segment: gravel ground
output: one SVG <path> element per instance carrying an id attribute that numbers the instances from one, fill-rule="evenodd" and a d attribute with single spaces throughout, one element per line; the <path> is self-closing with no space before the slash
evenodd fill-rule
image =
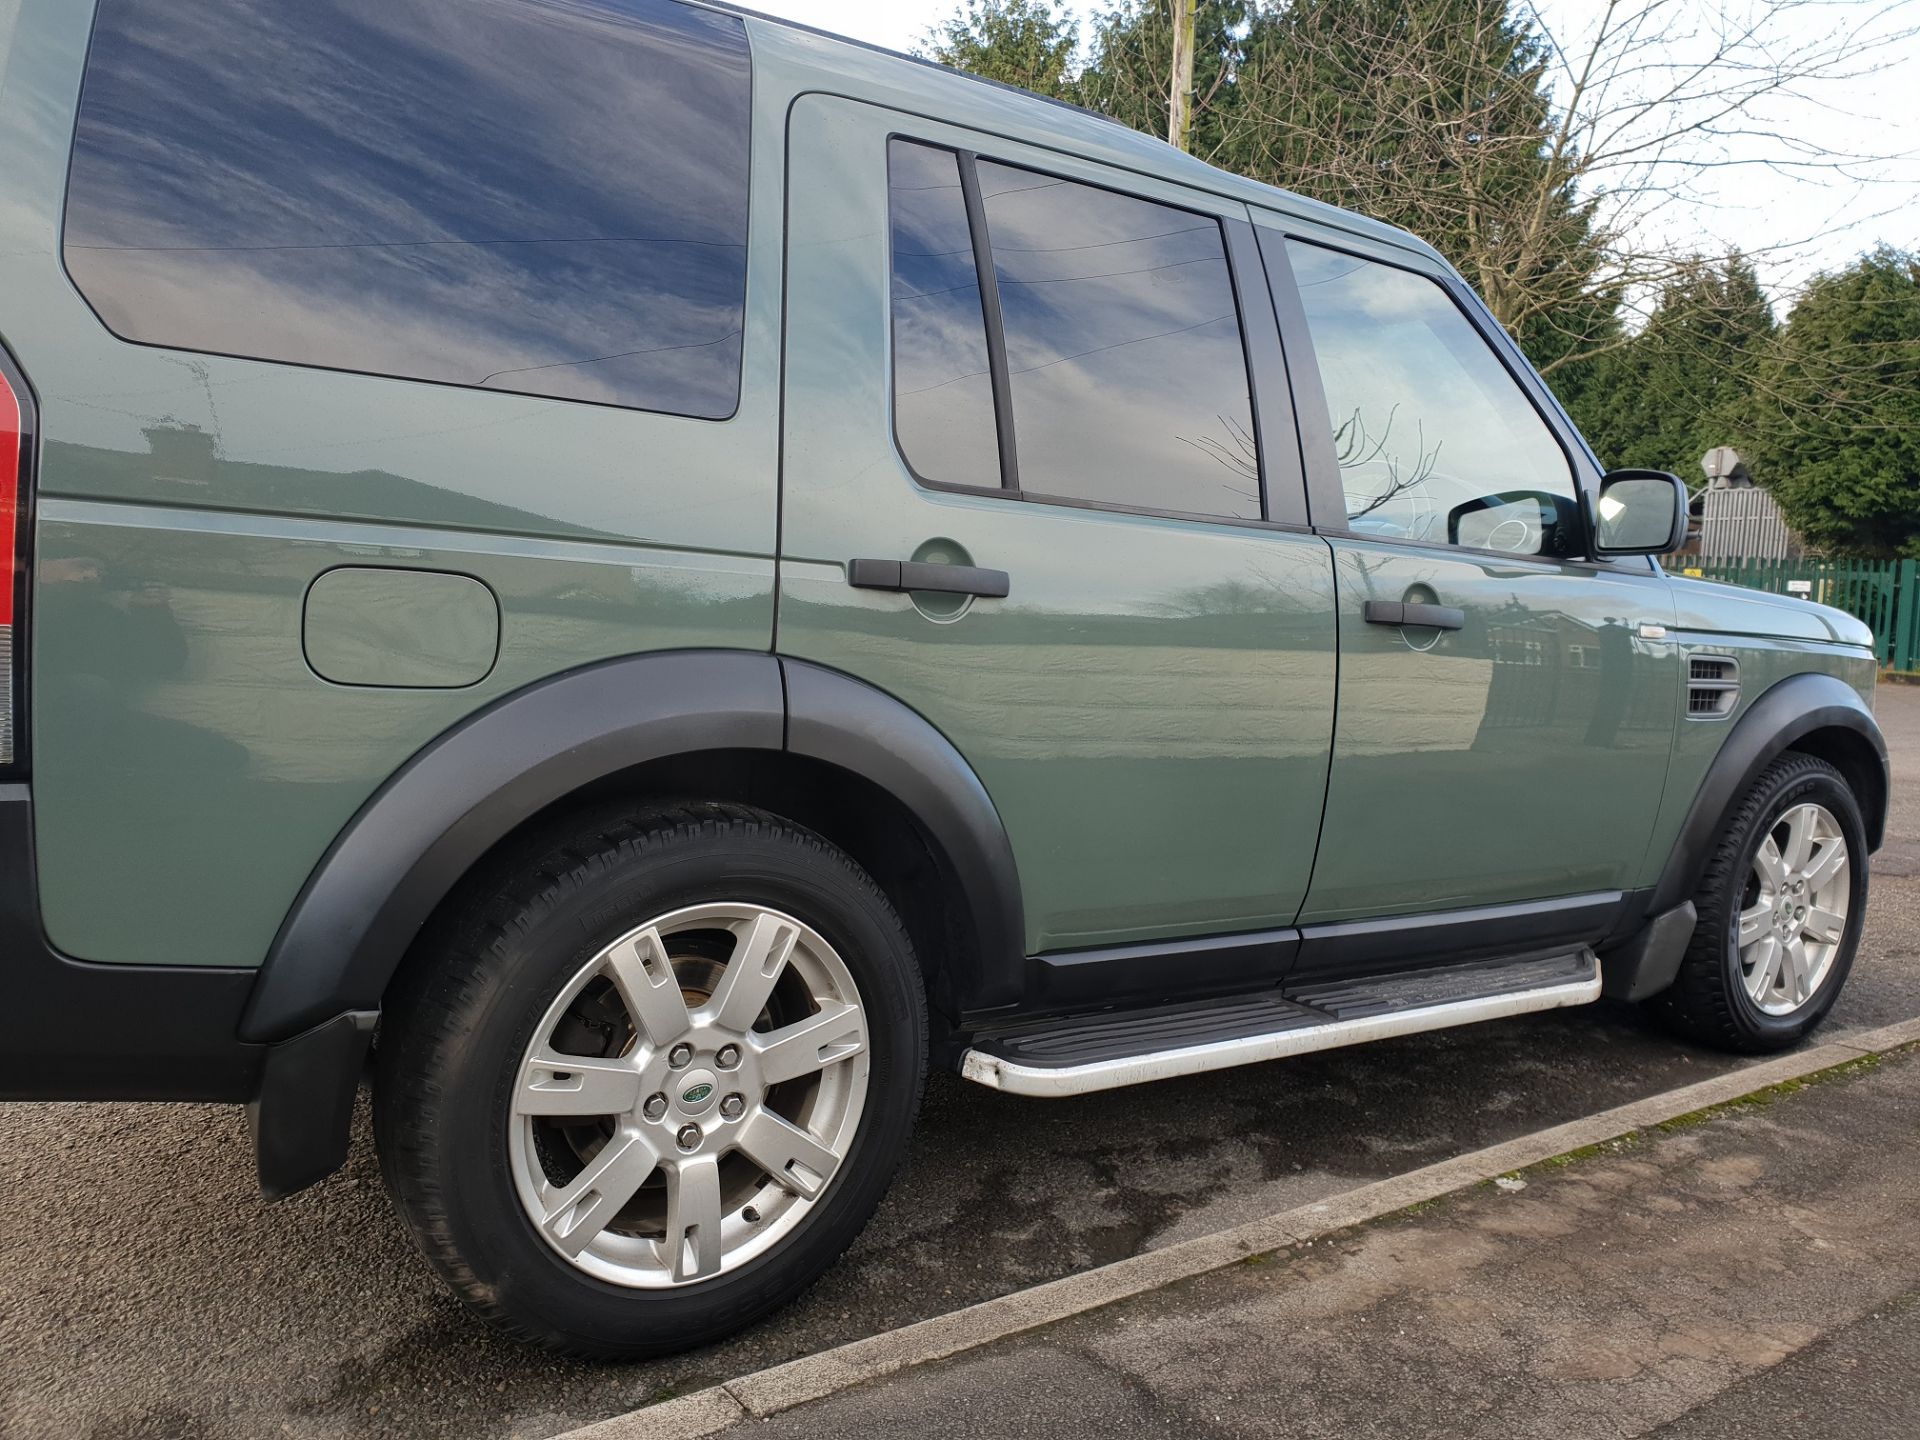
<path id="1" fill-rule="evenodd" d="M 444 1294 L 407 1243 L 382 1191 L 363 1117 L 349 1167 L 312 1190 L 272 1207 L 258 1200 L 242 1113 L 222 1106 L 0 1105 L 0 1189 L 16 1222 L 0 1238 L 0 1435 L 101 1440 L 367 1436 L 534 1437 L 1132 1253 L 1290 1206 L 1731 1068 L 1737 1061 L 1673 1044 L 1624 1006 L 1604 1004 L 1076 1099 L 1027 1101 L 935 1076 L 908 1165 L 878 1217 L 841 1263 L 799 1304 L 734 1341 L 663 1361 L 613 1367 L 551 1360 L 496 1339 Z M 1920 1015 L 1920 786 L 1897 786 L 1887 848 L 1875 859 L 1873 905 L 1857 969 L 1822 1037 Z M 1900 776 L 1920 768 L 1920 689 L 1884 687 L 1878 704 Z"/>

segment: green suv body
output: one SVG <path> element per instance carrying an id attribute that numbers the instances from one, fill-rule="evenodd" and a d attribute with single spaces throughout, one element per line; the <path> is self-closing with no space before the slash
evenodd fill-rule
<path id="1" fill-rule="evenodd" d="M 10 557 L 0 829 L 0 1093 L 250 1101 L 267 1192 L 308 1185 L 339 1164 L 370 1047 L 381 1157 L 408 1224 L 453 1285 L 517 1333 L 567 1349 L 624 1355 L 700 1342 L 778 1305 L 828 1265 L 878 1202 L 901 1152 L 928 1059 L 1023 1094 L 1065 1094 L 1615 994 L 1650 1001 L 1689 1035 L 1753 1050 L 1791 1042 L 1826 1013 L 1851 961 L 1887 801 L 1869 634 L 1837 610 L 1667 577 L 1653 560 L 1685 523 L 1672 478 L 1602 468 L 1487 310 L 1430 246 L 1386 226 L 1223 173 L 1097 116 L 727 7 L 653 0 L 316 3 L 0 2 L 0 423 Z"/>

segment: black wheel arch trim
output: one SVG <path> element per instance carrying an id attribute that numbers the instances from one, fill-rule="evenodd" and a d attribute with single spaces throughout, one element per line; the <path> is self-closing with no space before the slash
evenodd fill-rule
<path id="1" fill-rule="evenodd" d="M 949 956 L 957 1001 L 964 1012 L 995 1010 L 1017 1002 L 1024 994 L 1026 962 L 1023 896 L 1011 843 L 997 810 L 977 774 L 951 742 L 926 719 L 886 693 L 838 671 L 791 659 L 783 659 L 787 707 L 786 749 L 864 777 L 902 802 L 966 899 L 971 951 Z"/>
<path id="2" fill-rule="evenodd" d="M 1010 843 L 985 788 L 960 754 L 927 720 L 895 698 L 838 672 L 757 651 L 679 651 L 626 657 L 559 674 L 502 697 L 434 740 L 397 771 L 349 822 L 310 875 L 268 953 L 240 1024 L 240 1039 L 253 1043 L 286 1040 L 345 1013 L 377 1009 L 388 982 L 427 919 L 477 861 L 521 824 L 586 786 L 647 762 L 721 750 L 789 750 L 860 775 L 894 795 L 911 813 L 967 900 L 978 949 L 958 978 L 968 1008 L 991 1008 L 1016 999 L 1024 965 L 1022 907 Z"/>
<path id="3" fill-rule="evenodd" d="M 1774 759 L 1821 731 L 1846 731 L 1866 745 L 1877 760 L 1869 794 L 1858 794 L 1870 851 L 1878 848 L 1883 838 L 1890 783 L 1886 743 L 1869 707 L 1852 685 L 1825 673 L 1803 673 L 1783 678 L 1757 697 L 1733 723 L 1695 795 L 1647 908 L 1657 915 L 1690 899 L 1711 853 L 1714 839 L 1726 814 Z"/>
<path id="4" fill-rule="evenodd" d="M 388 981 L 430 914 L 479 859 L 527 819 L 586 784 L 648 759 L 712 748 L 778 749 L 782 739 L 783 707 L 778 664 L 763 653 L 688 651 L 605 662 L 545 679 L 494 701 L 430 742 L 386 781 L 341 831 L 308 878 L 270 948 L 241 1022 L 242 1040 L 283 1040 L 348 1011 L 377 1009 Z"/>

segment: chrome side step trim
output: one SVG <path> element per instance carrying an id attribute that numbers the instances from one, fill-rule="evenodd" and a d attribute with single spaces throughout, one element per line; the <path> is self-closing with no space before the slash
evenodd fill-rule
<path id="1" fill-rule="evenodd" d="M 1022 1064 L 972 1048 L 965 1052 L 959 1072 L 967 1079 L 1003 1092 L 1040 1097 L 1076 1095 L 1261 1062 L 1406 1035 L 1593 1002 L 1601 997 L 1599 961 L 1594 957 L 1590 976 L 1526 990 L 1286 1028 L 1277 1032 L 1159 1050 L 1136 1055 L 1054 1067 Z"/>

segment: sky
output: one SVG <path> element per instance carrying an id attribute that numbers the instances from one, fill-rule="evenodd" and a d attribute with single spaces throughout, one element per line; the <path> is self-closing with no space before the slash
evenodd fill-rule
<path id="1" fill-rule="evenodd" d="M 1782 305 L 1811 274 L 1841 266 L 1877 243 L 1920 250 L 1920 36 L 1876 49 L 1871 64 L 1877 72 L 1830 84 L 1810 96 L 1777 101 L 1764 118 L 1767 132 L 1737 143 L 1730 157 L 1743 163 L 1706 172 L 1699 183 L 1700 205 L 1668 205 L 1644 226 L 1650 241 L 1716 254 L 1735 247 L 1755 254 L 1769 290 Z M 957 0 L 743 0 L 748 6 L 896 49 L 913 49 L 931 25 L 954 12 Z M 1881 13 L 1881 32 L 1920 24 L 1920 0 L 1807 0 L 1779 16 L 1778 29 L 1783 38 L 1814 38 Z M 1774 135 L 1784 132 L 1826 149 L 1891 157 L 1854 167 L 1849 175 L 1782 170 L 1768 163 L 1785 153 Z M 1570 49 L 1598 16 L 1602 0 L 1538 0 L 1538 13 Z M 1098 6 L 1073 6 L 1083 16 Z M 1675 0 L 1681 7 L 1710 0 Z"/>

